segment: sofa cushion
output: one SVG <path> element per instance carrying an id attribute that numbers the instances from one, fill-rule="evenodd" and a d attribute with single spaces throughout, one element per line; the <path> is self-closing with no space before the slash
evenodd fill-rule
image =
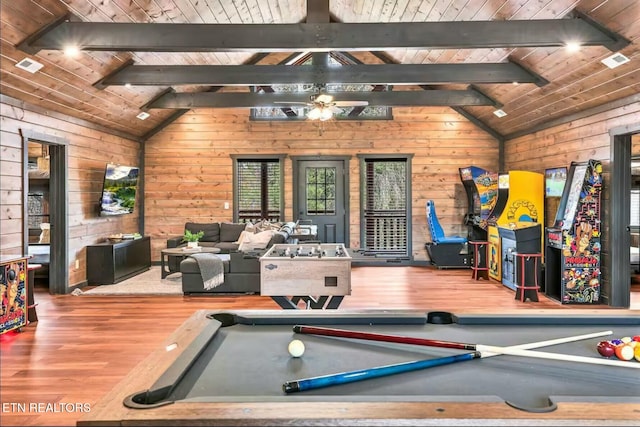
<path id="1" fill-rule="evenodd" d="M 220 223 L 220 237 L 219 242 L 237 242 L 242 232 L 246 226 L 244 223 Z"/>
<path id="2" fill-rule="evenodd" d="M 215 247 L 220 249 L 222 254 L 223 253 L 227 253 L 238 250 L 239 246 L 237 243 L 233 242 L 226 242 L 222 241 L 224 242 L 219 242 L 215 244 Z"/>
<path id="3" fill-rule="evenodd" d="M 220 238 L 221 232 L 219 223 L 199 223 L 187 222 L 185 225 L 185 230 L 191 231 L 192 233 L 196 233 L 200 231 L 204 231 L 204 236 L 199 241 L 206 242 L 217 242 L 221 240 Z"/>
<path id="4" fill-rule="evenodd" d="M 274 234 L 274 231 L 268 230 L 253 234 L 246 233 L 243 237 L 242 243 L 240 244 L 238 249 L 241 251 L 247 251 L 255 249 L 265 249 L 271 240 Z"/>

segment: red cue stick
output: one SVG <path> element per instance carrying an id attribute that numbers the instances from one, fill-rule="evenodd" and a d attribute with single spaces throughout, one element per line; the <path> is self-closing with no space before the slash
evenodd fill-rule
<path id="1" fill-rule="evenodd" d="M 362 332 L 311 326 L 299 325 L 295 325 L 292 330 L 297 333 L 347 338 L 368 340 L 373 341 L 390 342 L 426 346 L 459 349 L 476 351 L 476 344 L 420 338 Z"/>
<path id="2" fill-rule="evenodd" d="M 461 349 L 481 352 L 483 358 L 494 356 L 501 354 L 514 354 L 521 350 L 527 350 L 533 348 L 549 346 L 574 341 L 609 335 L 614 332 L 608 331 L 598 332 L 570 337 L 560 338 L 537 343 L 524 344 L 519 346 L 514 346 L 513 351 L 509 348 L 488 346 L 479 344 L 474 344 L 412 337 L 353 331 L 322 327 L 299 325 L 295 325 L 292 330 L 297 333 L 314 335 L 318 335 L 387 342 L 425 346 L 448 348 Z M 526 356 L 533 357 L 541 357 L 544 355 L 534 352 L 529 352 Z M 517 354 L 523 356 L 526 354 Z"/>

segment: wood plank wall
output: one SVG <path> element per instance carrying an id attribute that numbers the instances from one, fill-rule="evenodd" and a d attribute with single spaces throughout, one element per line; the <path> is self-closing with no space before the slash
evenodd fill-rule
<path id="1" fill-rule="evenodd" d="M 111 135 L 64 119 L 59 115 L 48 115 L 31 111 L 14 104 L 0 103 L 0 222 L 0 252 L 4 255 L 22 253 L 22 223 L 23 219 L 22 202 L 23 195 L 22 180 L 22 142 L 20 131 L 26 130 L 63 139 L 68 142 L 69 257 L 69 287 L 83 283 L 86 279 L 86 246 L 103 241 L 109 234 L 121 232 L 128 233 L 138 232 L 138 215 L 131 215 L 115 218 L 103 218 L 98 216 L 97 206 L 100 198 L 105 168 L 107 162 L 138 165 L 142 149 L 138 142 Z M 80 261 L 80 269 L 75 268 L 76 258 Z M 49 200 L 53 205 L 57 200 Z"/>
<path id="2" fill-rule="evenodd" d="M 610 160 L 611 138 L 609 130 L 625 126 L 637 126 L 640 122 L 640 104 L 631 104 L 625 106 L 553 127 L 505 142 L 505 166 L 507 170 L 520 169 L 543 173 L 545 168 L 564 166 L 569 167 L 572 161 L 580 162 L 592 159 L 596 159 L 602 162 L 603 170 L 602 213 L 604 220 L 602 235 L 602 255 L 601 259 L 603 294 L 610 294 L 611 284 L 608 279 L 610 272 L 609 248 L 612 243 L 608 238 L 608 223 L 607 219 L 609 210 Z M 635 137 L 632 146 L 632 153 L 640 153 L 640 143 Z"/>
<path id="3" fill-rule="evenodd" d="M 350 247 L 360 247 L 360 215 L 359 168 L 357 154 L 414 154 L 412 162 L 412 195 L 413 255 L 415 260 L 428 260 L 424 243 L 431 240 L 425 218 L 425 204 L 428 199 L 434 199 L 438 208 L 438 215 L 446 234 L 466 234 L 463 217 L 468 207 L 458 168 L 473 165 L 497 171 L 499 148 L 497 141 L 450 108 L 394 108 L 392 121 L 331 121 L 324 124 L 324 132 L 320 136 L 317 124 L 309 122 L 251 121 L 247 109 L 192 110 L 145 143 L 145 232 L 152 237 L 152 260 L 160 260 L 160 250 L 166 246 L 166 238 L 182 234 L 185 221 L 232 221 L 232 209 L 224 210 L 224 202 L 233 203 L 231 154 L 286 154 L 290 156 L 350 156 Z M 285 220 L 295 220 L 292 210 L 292 162 L 288 157 L 285 161 Z"/>
<path id="4" fill-rule="evenodd" d="M 231 221 L 233 210 L 223 210 L 224 202 L 232 203 L 232 171 L 231 154 L 247 154 L 286 153 L 290 155 L 351 155 L 350 170 L 350 237 L 353 248 L 359 245 L 359 173 L 356 155 L 362 153 L 412 153 L 413 255 L 416 260 L 427 260 L 424 243 L 430 240 L 423 208 L 427 199 L 435 199 L 446 233 L 465 233 L 461 218 L 468 208 L 458 173 L 458 167 L 475 165 L 492 170 L 498 170 L 498 142 L 448 108 L 395 108 L 393 121 L 331 122 L 326 124 L 324 135 L 319 135 L 316 125 L 306 122 L 250 122 L 246 110 L 196 110 L 186 114 L 145 143 L 145 234 L 152 236 L 152 259 L 156 261 L 167 237 L 180 234 L 186 221 Z M 0 103 L 0 250 L 3 255 L 21 253 L 22 231 L 22 143 L 19 131 L 24 129 L 65 139 L 69 142 L 70 286 L 86 281 L 86 246 L 102 241 L 111 233 L 138 231 L 137 215 L 114 218 L 100 218 L 96 212 L 106 162 L 139 165 L 140 147 L 137 142 L 105 133 L 57 115 L 35 112 L 12 103 Z M 640 106 L 630 105 L 512 140 L 506 144 L 506 170 L 520 169 L 542 172 L 548 167 L 567 165 L 573 160 L 601 159 L 605 166 L 605 198 L 610 139 L 608 129 L 638 122 Z M 292 197 L 291 162 L 289 158 L 285 163 L 286 218 L 292 219 Z M 634 153 L 640 154 L 640 142 L 634 142 Z M 80 269 L 75 269 L 75 259 L 80 259 Z"/>

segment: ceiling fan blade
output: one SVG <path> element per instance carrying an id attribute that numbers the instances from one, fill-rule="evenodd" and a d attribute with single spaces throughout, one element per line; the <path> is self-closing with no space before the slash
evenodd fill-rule
<path id="1" fill-rule="evenodd" d="M 291 101 L 293 102 L 281 101 L 275 101 L 272 103 L 277 104 L 296 105 L 312 105 L 312 104 L 305 102 L 299 102 Z"/>
<path id="2" fill-rule="evenodd" d="M 338 107 L 348 107 L 361 106 L 365 106 L 369 105 L 368 101 L 335 101 L 333 104 Z"/>

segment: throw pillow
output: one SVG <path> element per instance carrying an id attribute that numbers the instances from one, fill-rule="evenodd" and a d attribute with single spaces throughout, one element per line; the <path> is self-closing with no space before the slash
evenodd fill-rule
<path id="1" fill-rule="evenodd" d="M 245 228 L 245 223 L 220 223 L 220 242 L 237 242 L 242 232 Z"/>
<path id="2" fill-rule="evenodd" d="M 185 230 L 189 230 L 193 233 L 197 233 L 200 231 L 204 231 L 204 236 L 199 241 L 206 242 L 220 242 L 220 227 L 217 222 L 211 223 L 201 223 L 187 222 L 185 225 Z"/>
<path id="3" fill-rule="evenodd" d="M 253 223 L 249 222 L 247 222 L 245 226 L 244 232 L 245 231 L 251 233 L 255 233 L 256 231 L 256 227 Z"/>
<path id="4" fill-rule="evenodd" d="M 241 251 L 247 251 L 257 249 L 265 249 L 271 240 L 273 236 L 273 231 L 269 230 L 253 234 L 248 234 L 248 233 L 244 236 L 243 240 L 238 249 Z"/>
<path id="5" fill-rule="evenodd" d="M 233 242 L 236 244 L 241 245 L 244 240 L 245 242 L 246 237 L 251 235 L 255 233 L 245 230 L 241 232 L 240 236 L 237 241 Z"/>

